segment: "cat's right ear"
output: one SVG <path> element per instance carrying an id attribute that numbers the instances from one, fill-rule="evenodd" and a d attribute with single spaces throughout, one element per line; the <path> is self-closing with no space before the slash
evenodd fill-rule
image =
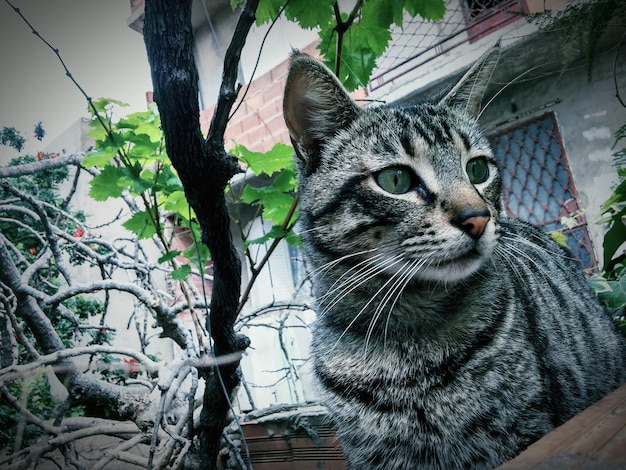
<path id="1" fill-rule="evenodd" d="M 481 111 L 481 102 L 499 58 L 500 54 L 499 40 L 495 47 L 490 49 L 482 55 L 440 102 L 442 104 L 462 109 L 471 115 L 478 118 Z"/>
<path id="2" fill-rule="evenodd" d="M 313 173 L 319 165 L 320 154 L 327 140 L 337 133 L 337 130 L 348 125 L 359 114 L 359 108 L 341 84 L 328 68 L 319 61 L 305 54 L 295 53 L 292 57 L 284 94 L 283 113 L 296 153 L 301 162 L 300 169 L 307 174 Z"/>

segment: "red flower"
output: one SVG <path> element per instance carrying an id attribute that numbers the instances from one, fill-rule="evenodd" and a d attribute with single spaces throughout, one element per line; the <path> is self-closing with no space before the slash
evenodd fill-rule
<path id="1" fill-rule="evenodd" d="M 83 237 L 85 232 L 84 231 L 81 227 L 77 227 L 74 233 L 73 232 L 73 237 L 78 238 L 79 238 Z"/>
<path id="2" fill-rule="evenodd" d="M 40 161 L 44 159 L 45 157 L 46 156 L 44 152 L 38 151 L 36 157 L 38 161 Z"/>
<path id="3" fill-rule="evenodd" d="M 32 247 L 29 249 L 29 253 L 32 255 L 36 255 L 37 251 L 38 250 L 34 247 Z"/>

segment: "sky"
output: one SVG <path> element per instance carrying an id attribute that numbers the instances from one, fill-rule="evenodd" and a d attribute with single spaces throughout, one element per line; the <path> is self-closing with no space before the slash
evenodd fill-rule
<path id="1" fill-rule="evenodd" d="M 60 54 L 71 73 L 88 95 L 94 99 L 102 97 L 114 98 L 130 104 L 128 112 L 146 109 L 145 93 L 152 90 L 151 78 L 142 36 L 127 26 L 127 20 L 131 13 L 129 0 L 8 0 L 19 9 L 32 25 Z M 28 139 L 24 153 L 33 154 L 45 147 L 81 117 L 88 116 L 86 99 L 67 76 L 57 57 L 30 29 L 5 0 L 0 0 L 0 126 L 14 127 Z M 5 165 L 17 152 L 0 145 L 0 165 Z M 34 126 L 41 120 L 47 134 L 42 143 L 33 138 Z"/>

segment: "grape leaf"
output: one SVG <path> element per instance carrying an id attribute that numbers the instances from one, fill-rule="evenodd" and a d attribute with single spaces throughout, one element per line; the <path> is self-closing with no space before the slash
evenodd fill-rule
<path id="1" fill-rule="evenodd" d="M 256 16 L 256 23 L 258 27 L 263 24 L 274 20 L 283 4 L 285 0 L 261 0 L 257 8 L 255 16 Z"/>
<path id="2" fill-rule="evenodd" d="M 445 2 L 442 0 L 405 0 L 405 7 L 408 13 L 412 16 L 420 15 L 424 19 L 433 21 L 440 20 L 444 17 L 446 11 Z"/>
<path id="3" fill-rule="evenodd" d="M 248 149 L 242 145 L 237 145 L 233 150 L 234 154 L 243 162 L 257 175 L 264 173 L 271 176 L 275 172 L 280 171 L 286 168 L 289 169 L 293 168 L 293 147 L 279 142 L 271 149 L 267 152 L 255 152 Z"/>
<path id="4" fill-rule="evenodd" d="M 121 178 L 124 176 L 121 168 L 110 166 L 105 166 L 99 174 L 94 177 L 90 182 L 91 188 L 88 195 L 97 201 L 105 201 L 110 197 L 115 198 L 121 196 L 125 188 L 120 183 Z"/>
<path id="5" fill-rule="evenodd" d="M 134 214 L 130 219 L 126 221 L 122 224 L 126 229 L 130 231 L 136 235 L 138 239 L 146 239 L 151 237 L 156 234 L 156 230 L 147 211 L 142 211 Z"/>
<path id="6" fill-rule="evenodd" d="M 285 14 L 286 18 L 297 23 L 304 29 L 310 29 L 318 27 L 322 24 L 327 22 L 328 18 L 333 16 L 333 6 L 336 0 L 316 0 L 314 3 L 309 0 L 290 0 L 285 9 Z"/>
<path id="7" fill-rule="evenodd" d="M 183 280 L 187 278 L 187 277 L 191 272 L 191 267 L 188 265 L 182 265 L 180 268 L 175 270 L 171 272 L 171 278 L 174 280 Z"/>
<path id="8" fill-rule="evenodd" d="M 157 263 L 163 263 L 171 260 L 177 257 L 181 252 L 178 250 L 170 250 L 158 259 Z"/>

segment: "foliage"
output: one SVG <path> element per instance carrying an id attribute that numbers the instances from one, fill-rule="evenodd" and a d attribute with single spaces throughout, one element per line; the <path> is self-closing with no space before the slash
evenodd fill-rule
<path id="1" fill-rule="evenodd" d="M 626 143 L 626 123 L 616 133 L 616 138 L 613 148 L 613 157 L 621 182 L 613 191 L 612 195 L 605 202 L 601 209 L 603 216 L 598 222 L 609 226 L 604 238 L 603 247 L 604 252 L 603 259 L 604 271 L 590 279 L 591 284 L 601 300 L 612 310 L 618 311 L 626 308 L 626 255 L 623 251 L 624 244 L 626 244 L 626 226 L 623 221 L 626 214 L 626 168 L 625 164 L 626 146 L 622 146 L 622 142 Z M 622 321 L 621 327 L 626 333 L 626 323 Z"/>
<path id="2" fill-rule="evenodd" d="M 251 151 L 240 145 L 236 146 L 232 151 L 256 176 L 266 176 L 262 180 L 265 184 L 258 185 L 243 184 L 238 195 L 233 195 L 236 199 L 236 203 L 245 203 L 259 208 L 259 212 L 263 219 L 272 223 L 272 229 L 261 238 L 253 239 L 245 239 L 244 248 L 251 244 L 260 244 L 272 239 L 285 239 L 292 244 L 298 243 L 299 239 L 292 231 L 297 220 L 297 209 L 296 180 L 293 159 L 293 147 L 278 142 L 272 149 L 265 153 Z M 230 185 L 231 193 L 235 192 Z"/>
<path id="3" fill-rule="evenodd" d="M 195 217 L 185 198 L 182 185 L 166 154 L 163 135 L 160 125 L 160 119 L 156 105 L 152 104 L 147 111 L 133 113 L 120 118 L 115 118 L 119 108 L 127 105 L 116 100 L 102 98 L 95 101 L 92 116 L 90 136 L 95 139 L 95 151 L 86 156 L 82 163 L 89 168 L 98 168 L 98 173 L 90 182 L 91 188 L 89 195 L 97 201 L 104 201 L 110 198 L 119 198 L 124 194 L 139 198 L 143 204 L 143 208 L 135 211 L 122 225 L 140 240 L 157 236 L 165 248 L 165 252 L 158 262 L 172 264 L 175 271 L 174 278 L 185 278 L 180 273 L 188 273 L 187 267 L 182 270 L 173 260 L 180 252 L 169 249 L 170 244 L 163 223 L 167 215 L 175 219 L 177 224 L 188 227 L 193 231 L 195 240 L 200 240 L 199 226 L 193 221 Z M 195 264 L 196 250 L 181 254 Z M 199 247 L 202 259 L 207 260 L 209 255 L 205 248 Z M 106 120 L 104 126 L 100 119 Z"/>
<path id="4" fill-rule="evenodd" d="M 42 419 L 49 419 L 52 415 L 54 408 L 58 405 L 52 396 L 46 375 L 41 374 L 19 381 L 11 382 L 7 387 L 9 393 L 14 396 L 19 397 L 29 411 Z M 5 449 L 12 450 L 16 447 L 26 446 L 35 442 L 42 434 L 36 426 L 27 425 L 20 429 L 21 418 L 20 413 L 4 400 L 0 400 L 0 446 Z"/>
<path id="5" fill-rule="evenodd" d="M 0 144 L 9 146 L 13 148 L 18 151 L 18 152 L 22 150 L 26 140 L 14 127 L 8 127 L 4 126 L 0 131 Z"/>
<path id="6" fill-rule="evenodd" d="M 445 2 L 441 0 L 357 0 L 350 12 L 341 11 L 337 0 L 322 0 L 313 3 L 305 0 L 265 0 L 260 2 L 256 16 L 258 25 L 273 21 L 284 8 L 285 18 L 298 23 L 303 29 L 318 29 L 321 42 L 318 47 L 327 66 L 334 70 L 346 88 L 351 91 L 366 85 L 376 65 L 376 61 L 386 50 L 391 39 L 391 28 L 393 24 L 401 28 L 405 12 L 412 17 L 419 15 L 426 20 L 441 20 L 445 13 Z M 242 4 L 244 0 L 231 0 L 231 4 L 234 8 Z"/>

